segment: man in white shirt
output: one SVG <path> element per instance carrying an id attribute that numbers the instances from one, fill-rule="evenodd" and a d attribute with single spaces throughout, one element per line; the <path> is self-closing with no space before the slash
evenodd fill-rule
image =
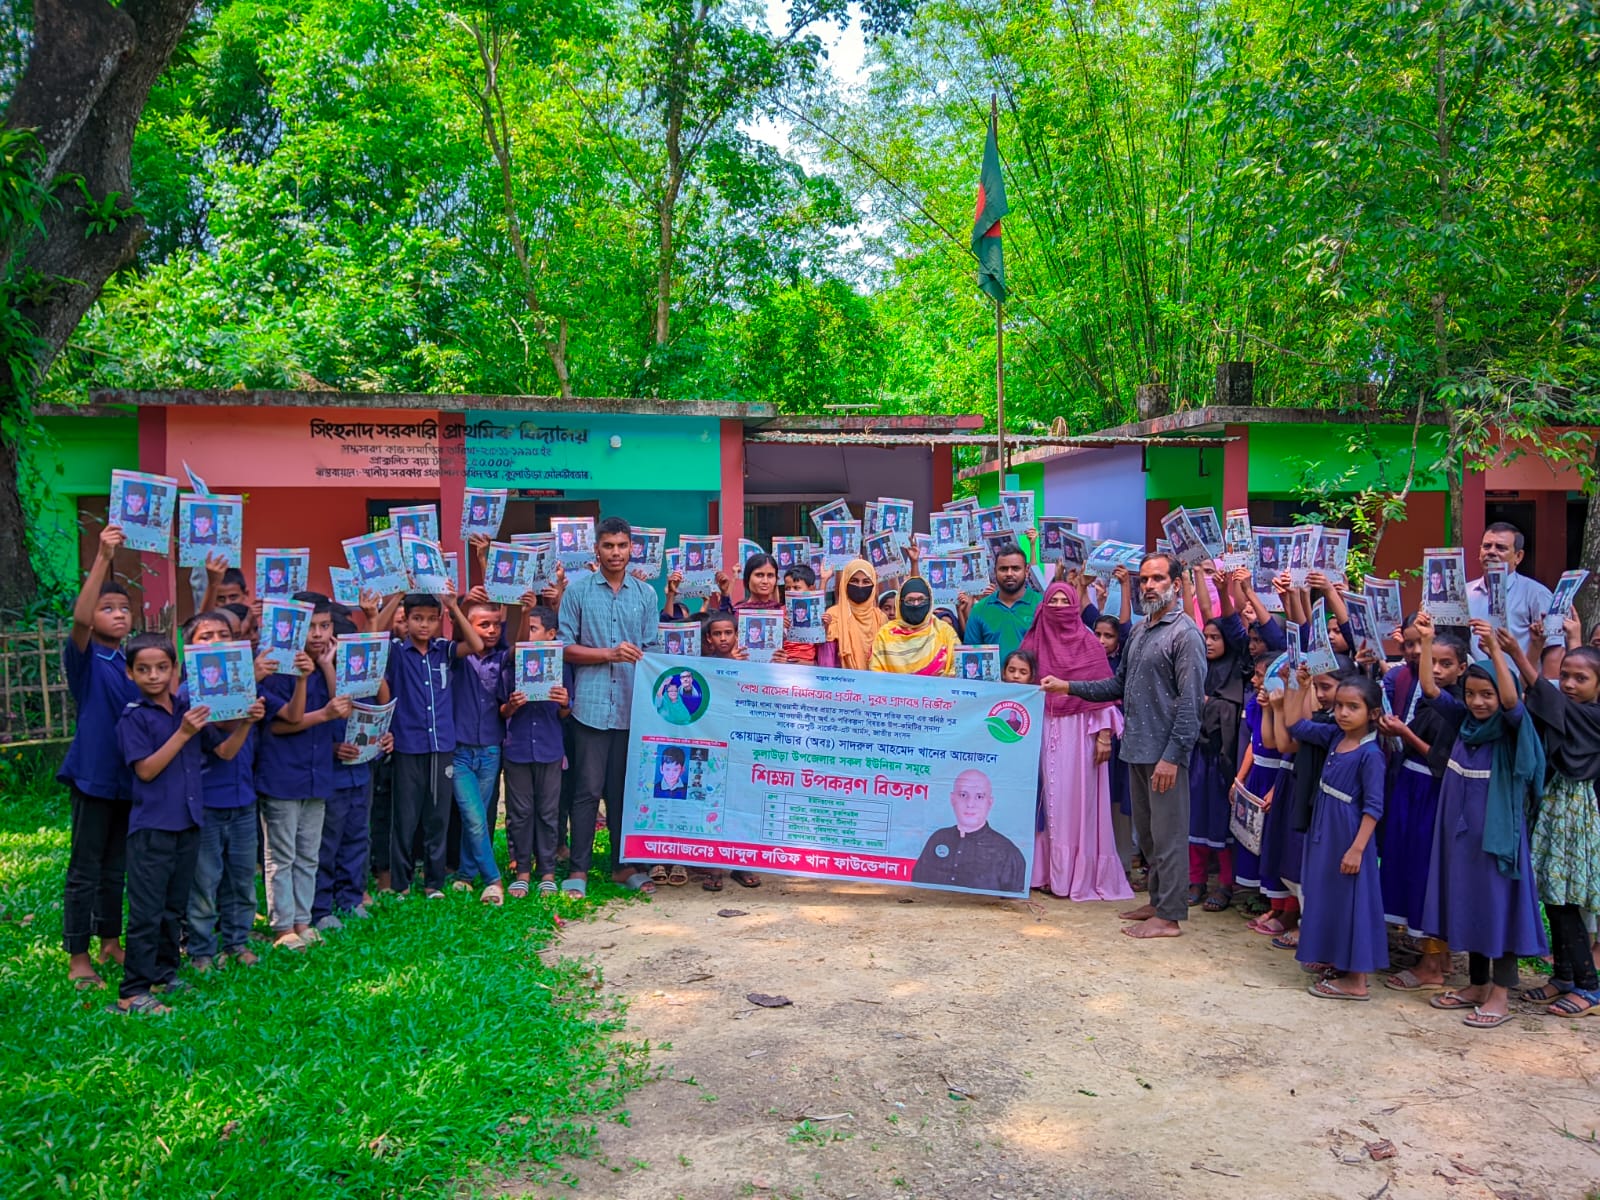
<path id="1" fill-rule="evenodd" d="M 1504 564 L 1508 572 L 1506 579 L 1506 626 L 1526 652 L 1530 652 L 1529 633 L 1534 624 L 1541 625 L 1552 601 L 1552 592 L 1540 582 L 1517 573 L 1525 552 L 1525 538 L 1515 525 L 1497 521 L 1486 528 L 1480 544 L 1480 566 L 1486 570 L 1491 564 Z M 1480 576 L 1467 584 L 1468 607 L 1472 618 L 1488 620 L 1489 616 L 1489 599 L 1485 580 Z"/>

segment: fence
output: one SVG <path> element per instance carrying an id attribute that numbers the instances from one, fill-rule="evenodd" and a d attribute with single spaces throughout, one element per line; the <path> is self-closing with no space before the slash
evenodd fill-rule
<path id="1" fill-rule="evenodd" d="M 71 629 L 69 622 L 39 620 L 31 627 L 0 628 L 0 701 L 4 701 L 0 717 L 0 744 L 69 739 L 74 729 L 75 715 L 62 668 L 61 651 Z"/>

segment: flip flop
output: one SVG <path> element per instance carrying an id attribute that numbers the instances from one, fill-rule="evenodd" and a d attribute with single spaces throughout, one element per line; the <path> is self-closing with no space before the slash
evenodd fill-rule
<path id="1" fill-rule="evenodd" d="M 1333 986 L 1331 980 L 1325 979 L 1319 979 L 1308 987 L 1309 994 L 1323 999 L 1364 1002 L 1370 1000 L 1370 993 L 1359 995 L 1345 992 Z"/>
<path id="2" fill-rule="evenodd" d="M 1264 916 L 1247 923 L 1246 929 L 1254 933 L 1266 936 L 1280 936 L 1289 932 L 1288 927 L 1278 918 L 1274 916 Z"/>
<path id="3" fill-rule="evenodd" d="M 1408 968 L 1386 978 L 1384 986 L 1393 990 L 1402 991 L 1441 990 L 1447 986 L 1443 983 L 1437 984 L 1425 983 L 1419 980 L 1413 971 Z"/>
<path id="4" fill-rule="evenodd" d="M 1465 999 L 1456 992 L 1452 990 L 1430 997 L 1428 1003 L 1431 1008 L 1446 1011 L 1455 1011 L 1467 1009 L 1476 1009 L 1476 1003 Z"/>
<path id="5" fill-rule="evenodd" d="M 105 980 L 95 972 L 88 976 L 69 977 L 76 991 L 81 992 L 104 989 L 107 985 Z"/>
<path id="6" fill-rule="evenodd" d="M 1295 950 L 1298 946 L 1298 930 L 1290 930 L 1272 939 L 1271 944 L 1274 948 L 1282 950 Z"/>
<path id="7" fill-rule="evenodd" d="M 1478 1007 L 1474 1006 L 1472 1013 L 1463 1018 L 1462 1023 L 1470 1028 L 1481 1029 L 1491 1029 L 1496 1028 L 1512 1020 L 1514 1014 L 1486 1014 Z"/>

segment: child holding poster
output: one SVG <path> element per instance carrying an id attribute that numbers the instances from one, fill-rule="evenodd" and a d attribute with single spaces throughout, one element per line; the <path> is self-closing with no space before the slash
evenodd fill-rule
<path id="1" fill-rule="evenodd" d="M 126 548 L 141 552 L 167 554 L 171 541 L 177 490 L 177 479 L 159 475 L 113 469 L 108 508 L 108 524 L 121 528 Z"/>
<path id="2" fill-rule="evenodd" d="M 501 671 L 497 693 L 505 729 L 502 745 L 502 768 L 506 794 L 506 832 L 508 851 L 516 872 L 508 893 L 516 900 L 528 896 L 533 874 L 539 875 L 538 892 L 541 896 L 557 896 L 555 874 L 565 751 L 562 724 L 569 711 L 572 668 L 562 662 L 559 681 L 547 685 L 547 699 L 535 700 L 518 684 L 518 673 Z M 526 610 L 520 643 L 538 646 L 555 642 L 558 630 L 556 613 L 547 606 L 537 605 Z"/>
<path id="3" fill-rule="evenodd" d="M 716 613 L 706 620 L 702 641 L 704 657 L 746 660 L 748 655 L 740 642 L 740 626 L 732 614 Z M 710 893 L 723 891 L 725 874 L 722 869 L 712 868 L 703 873 L 702 888 Z M 740 886 L 751 889 L 761 887 L 761 877 L 756 873 L 740 869 L 726 873 Z M 687 882 L 687 873 L 684 867 L 675 866 L 662 876 L 668 883 Z"/>

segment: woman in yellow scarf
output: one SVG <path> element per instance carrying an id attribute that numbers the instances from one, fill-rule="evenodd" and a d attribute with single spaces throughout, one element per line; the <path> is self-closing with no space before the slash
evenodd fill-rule
<path id="1" fill-rule="evenodd" d="M 955 672 L 955 648 L 959 641 L 952 627 L 932 615 L 932 597 L 929 585 L 919 577 L 913 577 L 900 587 L 897 619 L 884 625 L 878 632 L 873 643 L 870 666 L 875 671 L 933 676 L 952 676 Z"/>
<path id="2" fill-rule="evenodd" d="M 829 641 L 836 650 L 838 660 L 832 664 L 819 657 L 820 665 L 862 670 L 869 669 L 875 637 L 887 620 L 877 605 L 877 576 L 875 568 L 864 559 L 851 560 L 841 573 L 837 602 L 824 612 L 824 624 Z"/>

